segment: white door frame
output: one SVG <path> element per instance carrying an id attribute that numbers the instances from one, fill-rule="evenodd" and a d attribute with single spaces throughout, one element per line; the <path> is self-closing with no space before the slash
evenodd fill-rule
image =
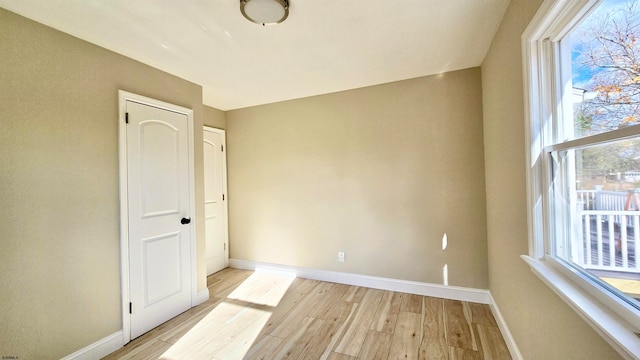
<path id="1" fill-rule="evenodd" d="M 120 193 L 120 248 L 122 308 L 122 329 L 125 344 L 131 341 L 129 305 L 130 300 L 129 267 L 129 241 L 128 230 L 129 226 L 128 205 L 128 190 L 126 126 L 126 102 L 130 101 L 186 115 L 188 130 L 188 146 L 189 188 L 191 223 L 190 239 L 191 279 L 191 306 L 195 306 L 195 302 L 197 298 L 196 233 L 196 219 L 194 157 L 194 139 L 193 110 L 139 95 L 119 90 L 119 121 L 118 125 L 119 139 L 119 171 Z"/>
<path id="2" fill-rule="evenodd" d="M 226 130 L 216 128 L 204 125 L 203 127 L 203 131 L 211 132 L 220 134 L 222 138 L 222 145 L 224 146 L 224 150 L 222 153 L 222 190 L 225 197 L 223 201 L 224 226 L 226 247 L 225 252 L 226 259 L 225 260 L 225 266 L 229 267 L 229 249 L 230 245 L 229 242 L 228 219 L 228 199 L 227 180 L 226 141 Z"/>

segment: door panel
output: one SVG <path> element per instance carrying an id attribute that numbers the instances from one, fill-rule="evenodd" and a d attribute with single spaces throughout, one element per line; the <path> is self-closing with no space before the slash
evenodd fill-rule
<path id="1" fill-rule="evenodd" d="M 186 115 L 127 100 L 126 106 L 129 122 L 126 127 L 128 185 L 129 241 L 129 279 L 132 308 L 130 325 L 132 339 L 188 309 L 191 305 L 191 225 L 180 223 L 183 218 L 190 219 L 188 131 L 188 119 Z"/>
<path id="2" fill-rule="evenodd" d="M 142 252 L 143 284 L 145 284 L 144 301 L 145 308 L 174 295 L 178 293 L 182 290 L 181 273 L 181 269 L 183 265 L 181 260 L 180 237 L 180 232 L 165 234 L 155 237 L 142 240 Z"/>
<path id="3" fill-rule="evenodd" d="M 143 218 L 160 215 L 179 214 L 180 192 L 179 177 L 172 174 L 179 174 L 181 170 L 179 160 L 180 152 L 179 137 L 180 133 L 178 129 L 162 121 L 148 120 L 139 123 L 140 141 L 140 192 L 142 199 L 141 209 Z"/>
<path id="4" fill-rule="evenodd" d="M 204 133 L 204 142 L 203 146 L 204 152 L 205 186 L 205 225 L 206 247 L 207 276 L 228 266 L 228 262 L 226 202 L 223 198 L 225 191 L 226 163 L 223 149 L 224 143 L 224 131 L 210 128 L 205 128 Z"/>

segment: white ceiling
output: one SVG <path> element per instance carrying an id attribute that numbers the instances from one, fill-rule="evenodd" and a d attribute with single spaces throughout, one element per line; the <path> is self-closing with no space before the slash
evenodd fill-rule
<path id="1" fill-rule="evenodd" d="M 290 0 L 290 15 L 284 23 L 265 27 L 250 22 L 241 16 L 238 0 L 0 0 L 0 6 L 75 36 L 201 85 L 204 104 L 223 110 L 227 110 L 345 90 L 477 66 L 481 64 L 510 0 Z"/>

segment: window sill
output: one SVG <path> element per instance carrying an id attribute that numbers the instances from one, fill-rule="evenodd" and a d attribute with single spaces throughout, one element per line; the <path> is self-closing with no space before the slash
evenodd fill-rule
<path id="1" fill-rule="evenodd" d="M 538 260 L 526 255 L 520 256 L 530 267 L 533 272 L 579 315 L 617 351 L 626 359 L 640 359 L 640 341 L 636 335 L 631 324 L 606 306 L 555 268 L 545 260 Z"/>

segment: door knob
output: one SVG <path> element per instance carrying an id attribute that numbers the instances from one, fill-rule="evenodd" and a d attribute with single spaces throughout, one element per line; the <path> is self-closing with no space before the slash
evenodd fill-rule
<path id="1" fill-rule="evenodd" d="M 189 224 L 191 221 L 191 219 L 189 218 L 182 218 L 181 220 L 181 224 L 186 225 L 184 224 Z"/>

